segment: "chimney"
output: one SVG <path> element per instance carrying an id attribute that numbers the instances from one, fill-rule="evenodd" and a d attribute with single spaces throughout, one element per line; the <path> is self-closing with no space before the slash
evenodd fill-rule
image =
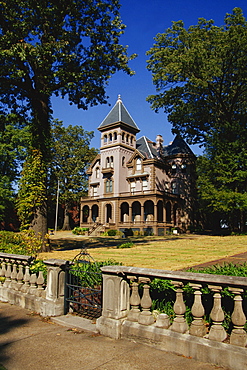
<path id="1" fill-rule="evenodd" d="M 163 146 L 163 140 L 164 142 L 162 135 L 157 135 L 156 140 L 156 142 L 157 156 L 159 160 L 161 157 Z"/>

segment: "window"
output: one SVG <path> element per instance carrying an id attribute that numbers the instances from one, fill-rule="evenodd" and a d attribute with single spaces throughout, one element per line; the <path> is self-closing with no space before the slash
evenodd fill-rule
<path id="1" fill-rule="evenodd" d="M 173 194 L 177 194 L 177 186 L 176 182 L 172 182 L 171 186 L 172 188 L 172 192 Z"/>
<path id="2" fill-rule="evenodd" d="M 113 156 L 111 156 L 110 159 L 110 167 L 113 168 Z"/>
<path id="3" fill-rule="evenodd" d="M 106 193 L 111 193 L 112 191 L 112 179 L 107 179 L 106 182 L 106 187 L 105 190 L 106 188 Z"/>
<path id="4" fill-rule="evenodd" d="M 92 196 L 93 194 L 93 196 L 97 196 L 98 192 L 97 189 L 98 191 L 97 186 L 93 186 L 93 190 L 92 188 L 93 192 Z"/>
<path id="5" fill-rule="evenodd" d="M 100 177 L 100 170 L 98 166 L 95 171 L 95 175 L 97 179 Z"/>
<path id="6" fill-rule="evenodd" d="M 126 142 L 129 143 L 129 135 L 127 134 L 126 138 Z"/>
<path id="7" fill-rule="evenodd" d="M 109 141 L 112 142 L 112 133 L 110 133 L 109 136 Z"/>
<path id="8" fill-rule="evenodd" d="M 148 190 L 148 182 L 145 178 L 142 182 L 142 190 L 144 191 Z"/>
<path id="9" fill-rule="evenodd" d="M 181 165 L 181 169 L 182 173 L 186 173 L 186 167 L 187 167 L 185 163 L 182 163 Z"/>
<path id="10" fill-rule="evenodd" d="M 131 136 L 130 140 L 130 144 L 133 145 L 133 136 Z"/>
<path id="11" fill-rule="evenodd" d="M 172 166 L 172 173 L 176 173 L 177 167 L 175 163 L 173 163 Z"/>
<path id="12" fill-rule="evenodd" d="M 106 159 L 106 168 L 110 168 L 110 160 L 108 156 Z"/>
<path id="13" fill-rule="evenodd" d="M 117 134 L 118 133 L 114 132 L 114 141 L 118 140 L 117 139 Z"/>
<path id="14" fill-rule="evenodd" d="M 125 167 L 125 157 L 123 155 L 122 160 L 122 167 Z"/>
<path id="15" fill-rule="evenodd" d="M 132 195 L 135 191 L 136 189 L 136 184 L 134 181 L 130 183 L 130 188 Z"/>
<path id="16" fill-rule="evenodd" d="M 104 144 L 108 143 L 107 142 L 107 135 L 104 135 Z"/>
<path id="17" fill-rule="evenodd" d="M 136 163 L 136 171 L 141 171 L 142 167 L 142 162 L 140 158 L 137 158 Z"/>
<path id="18" fill-rule="evenodd" d="M 122 142 L 126 141 L 125 140 L 125 133 L 122 133 Z"/>

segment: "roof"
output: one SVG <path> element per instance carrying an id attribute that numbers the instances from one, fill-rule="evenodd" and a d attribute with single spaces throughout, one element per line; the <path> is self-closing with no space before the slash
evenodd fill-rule
<path id="1" fill-rule="evenodd" d="M 128 126 L 130 126 L 133 130 L 133 128 L 138 132 L 140 131 L 133 119 L 126 108 L 122 102 L 120 95 L 119 95 L 116 103 L 114 106 L 100 125 L 98 129 L 102 129 L 103 128 L 113 124 L 114 123 L 123 123 Z"/>
<path id="2" fill-rule="evenodd" d="M 163 155 L 167 156 L 181 154 L 185 154 L 194 155 L 194 154 L 190 148 L 180 135 L 177 135 L 171 144 L 167 146 L 163 149 Z"/>
<path id="3" fill-rule="evenodd" d="M 192 151 L 183 139 L 178 135 L 177 135 L 174 140 L 170 145 L 166 146 L 163 147 L 162 156 L 165 157 L 173 155 L 183 154 L 194 155 Z M 136 149 L 148 159 L 154 158 L 158 157 L 156 148 L 155 143 L 143 135 L 142 137 L 137 140 L 136 143 Z"/>

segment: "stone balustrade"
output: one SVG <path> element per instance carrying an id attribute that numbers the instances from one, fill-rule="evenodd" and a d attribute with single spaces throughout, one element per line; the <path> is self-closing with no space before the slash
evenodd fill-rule
<path id="1" fill-rule="evenodd" d="M 247 288 L 247 278 L 186 272 L 170 271 L 119 266 L 105 266 L 101 268 L 103 275 L 103 308 L 102 315 L 97 321 L 97 327 L 100 333 L 115 338 L 126 338 L 151 344 L 161 349 L 175 352 L 182 355 L 225 366 L 230 369 L 242 369 L 247 367 L 247 335 L 245 329 L 246 318 L 243 306 L 243 294 Z M 151 312 L 152 299 L 150 293 L 150 282 L 156 278 L 168 280 L 173 284 L 175 292 L 175 300 L 173 306 L 173 321 L 166 313 Z M 222 291 L 225 287 L 233 295 L 229 307 L 225 307 L 226 311 L 231 311 L 230 331 L 227 333 L 223 325 L 225 316 L 222 306 Z M 184 288 L 189 286 L 193 291 L 193 301 L 191 307 L 192 321 L 189 326 L 185 318 L 186 307 L 184 299 Z M 210 310 L 210 323 L 205 323 L 205 306 L 203 298 L 203 292 L 205 288 L 209 289 L 213 294 Z"/>
<path id="2" fill-rule="evenodd" d="M 47 282 L 45 282 L 43 271 L 39 271 L 37 274 L 30 272 L 30 266 L 34 258 L 30 256 L 10 254 L 6 253 L 0 253 L 0 300 L 21 306 L 21 307 L 30 309 L 44 316 L 53 316 L 62 315 L 64 312 L 64 296 L 65 270 L 67 262 L 63 260 L 52 259 L 45 261 L 47 269 Z"/>

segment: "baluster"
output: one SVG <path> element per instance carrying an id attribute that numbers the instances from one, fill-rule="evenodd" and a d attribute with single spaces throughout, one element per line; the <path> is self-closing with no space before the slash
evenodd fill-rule
<path id="1" fill-rule="evenodd" d="M 24 283 L 22 287 L 21 286 L 21 291 L 24 293 L 28 293 L 30 285 L 30 278 L 29 267 L 27 264 L 25 267 L 25 273 L 23 279 Z"/>
<path id="2" fill-rule="evenodd" d="M 227 337 L 227 334 L 225 330 L 222 325 L 224 318 L 224 314 L 223 310 L 221 306 L 221 296 L 220 292 L 223 288 L 221 286 L 217 286 L 209 285 L 208 288 L 214 292 L 213 299 L 214 297 L 214 302 L 212 310 L 210 314 L 210 316 L 213 322 L 209 332 L 209 334 L 208 338 L 212 340 L 215 340 L 220 342 L 224 341 Z"/>
<path id="3" fill-rule="evenodd" d="M 44 285 L 44 280 L 43 271 L 39 271 L 38 277 L 36 282 L 37 284 L 36 295 L 40 297 L 41 297 L 44 292 L 43 283 Z"/>
<path id="4" fill-rule="evenodd" d="M 157 317 L 155 324 L 155 326 L 160 328 L 167 329 L 169 328 L 170 324 L 170 319 L 168 315 L 164 313 L 160 313 Z"/>
<path id="5" fill-rule="evenodd" d="M 7 265 L 7 269 L 5 275 L 6 278 L 4 283 L 4 287 L 8 288 L 11 282 L 11 265 L 10 260 L 8 260 Z"/>
<path id="6" fill-rule="evenodd" d="M 6 262 L 3 260 L 1 263 L 0 277 L 3 278 L 5 278 L 6 270 Z M 1 279 L 0 281 L 0 285 L 3 285 L 3 283 Z"/>
<path id="7" fill-rule="evenodd" d="M 148 278 L 144 278 L 140 277 L 139 280 L 140 283 L 144 283 L 143 288 L 143 293 L 140 304 L 141 304 L 142 311 L 139 316 L 138 320 L 139 324 L 146 325 L 152 325 L 154 322 L 155 321 L 153 316 L 150 310 L 152 303 L 152 301 L 150 295 L 150 285 L 149 287 L 150 279 Z"/>
<path id="8" fill-rule="evenodd" d="M 229 286 L 228 290 L 234 293 L 234 309 L 231 318 L 232 318 L 233 328 L 230 338 L 230 343 L 234 345 L 245 347 L 247 343 L 247 335 L 244 329 L 244 326 L 246 322 L 246 317 L 243 311 L 241 294 L 244 290 L 240 288 L 230 287 Z"/>
<path id="9" fill-rule="evenodd" d="M 201 284 L 189 283 L 189 284 L 194 290 L 194 302 L 192 306 L 191 312 L 194 320 L 192 322 L 189 331 L 190 334 L 195 336 L 202 337 L 207 334 L 206 333 L 206 327 L 204 322 L 203 317 L 205 313 L 205 310 L 203 306 L 201 297 L 202 293 L 200 290 L 203 286 Z"/>
<path id="10" fill-rule="evenodd" d="M 11 282 L 10 287 L 13 289 L 15 289 L 17 282 L 17 265 L 15 260 L 13 260 L 13 263 L 11 275 Z"/>
<path id="11" fill-rule="evenodd" d="M 134 280 L 138 280 L 137 279 L 135 276 L 126 277 L 133 282 L 131 284 L 131 289 L 130 304 L 131 308 L 129 312 L 128 311 L 127 319 L 130 321 L 138 322 L 138 320 L 140 313 L 140 307 L 139 309 L 140 303 L 140 298 L 138 288 L 139 284 Z"/>
<path id="12" fill-rule="evenodd" d="M 176 291 L 176 300 L 173 307 L 175 315 L 176 315 L 172 324 L 170 328 L 173 331 L 181 333 L 184 333 L 188 331 L 188 325 L 185 319 L 184 315 L 186 311 L 186 307 L 183 298 L 183 288 L 182 290 L 183 284 L 184 283 L 176 281 L 172 281 L 172 284 L 177 288 Z"/>
<path id="13" fill-rule="evenodd" d="M 27 293 L 34 294 L 36 293 L 37 286 L 36 285 L 37 277 L 35 273 L 33 273 L 32 275 L 31 273 L 30 281 L 30 285 L 29 292 Z"/>
<path id="14" fill-rule="evenodd" d="M 23 271 L 23 267 L 24 267 L 22 263 L 23 262 L 20 262 L 18 271 L 17 276 L 17 280 L 16 289 L 19 290 L 20 290 L 23 284 L 23 278 L 24 276 Z"/>

